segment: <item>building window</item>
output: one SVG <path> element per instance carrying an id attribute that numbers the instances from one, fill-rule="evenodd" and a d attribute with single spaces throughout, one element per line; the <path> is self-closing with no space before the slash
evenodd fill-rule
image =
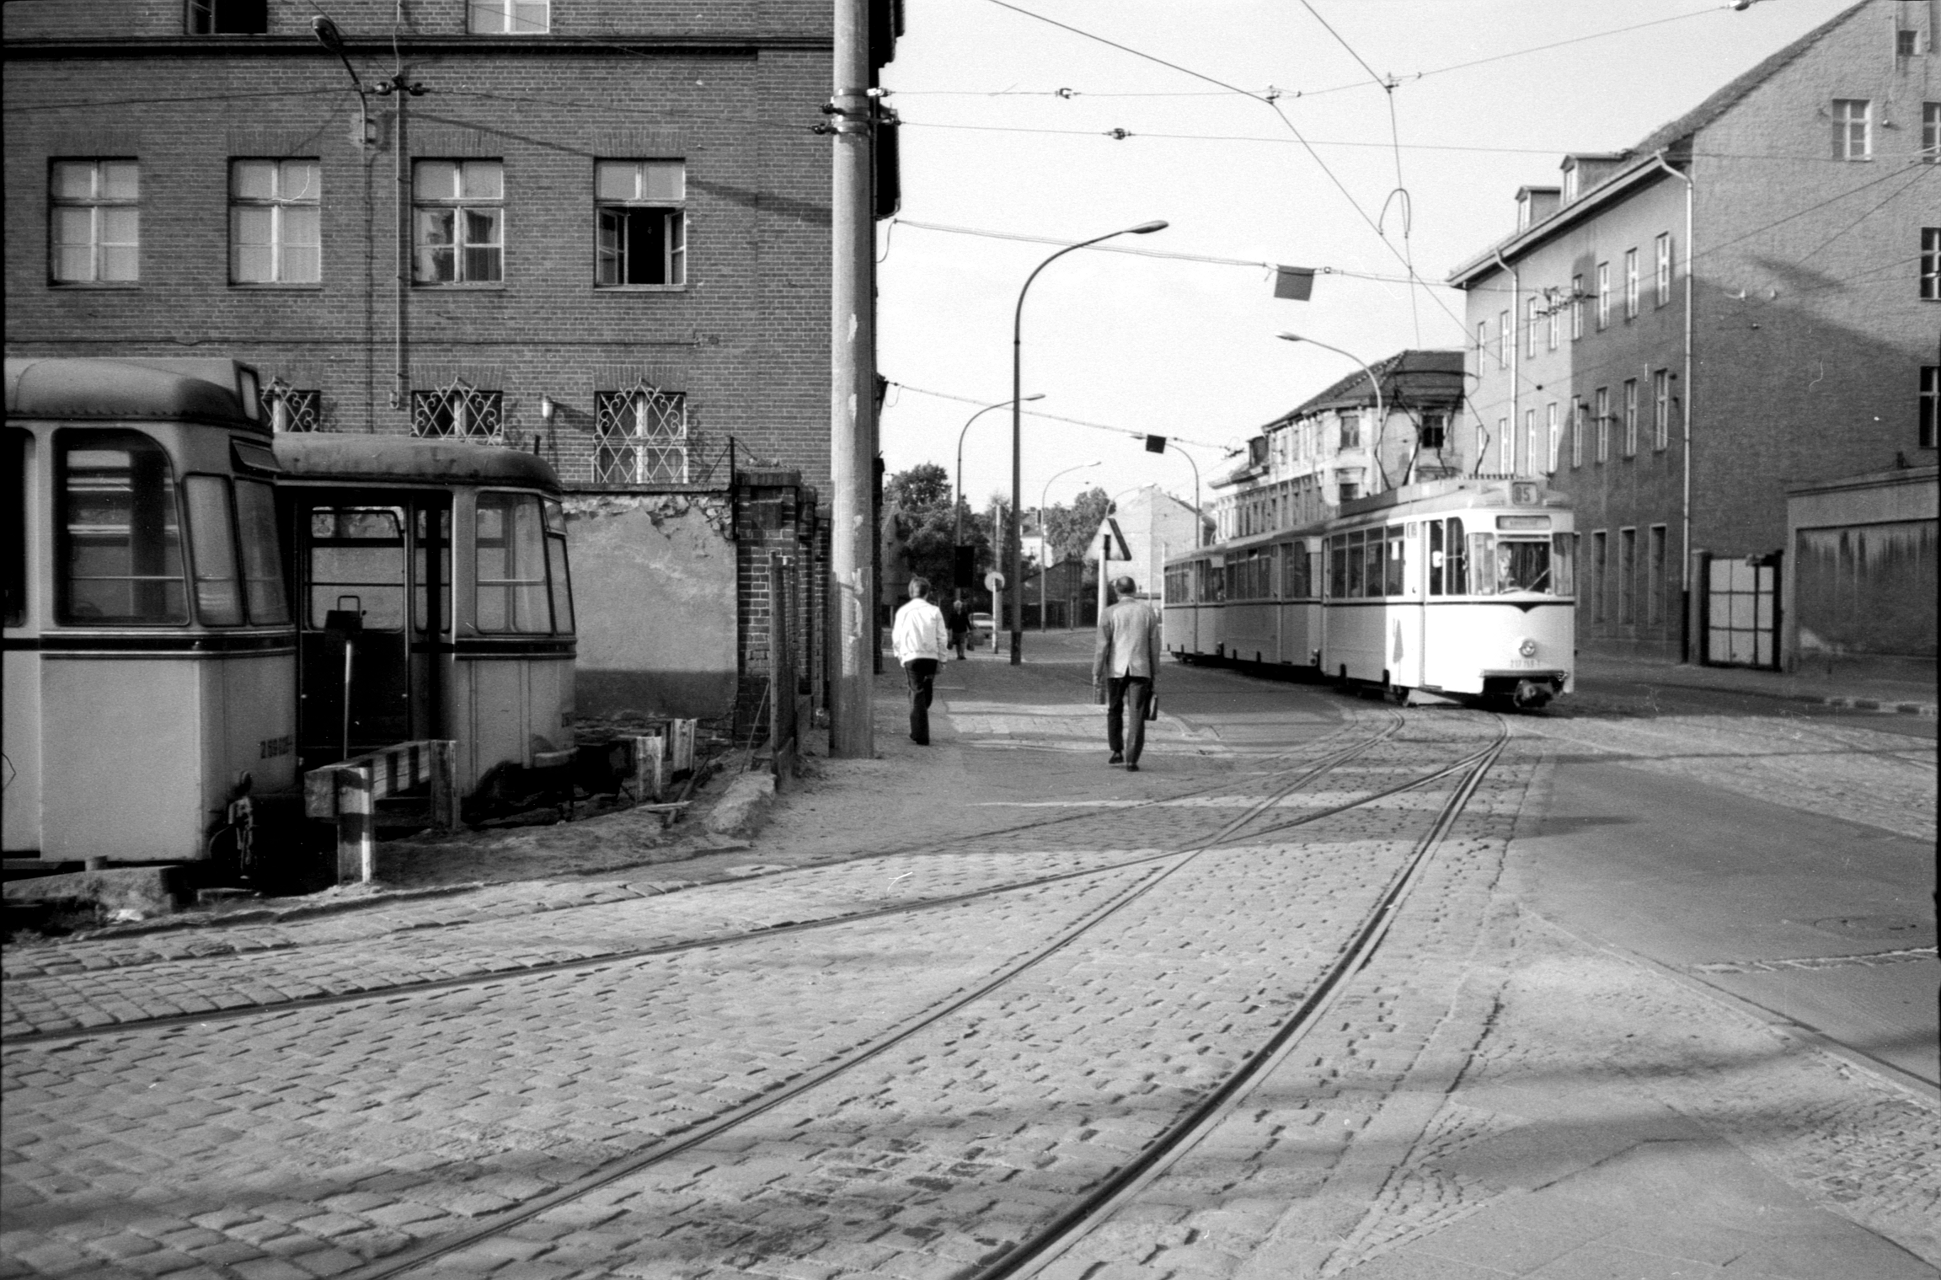
<path id="1" fill-rule="evenodd" d="M 1581 467 L 1583 459 L 1584 423 L 1586 408 L 1582 400 L 1573 400 L 1570 414 L 1571 464 L 1573 468 Z"/>
<path id="2" fill-rule="evenodd" d="M 279 379 L 275 379 L 260 389 L 259 396 L 263 411 L 263 420 L 270 423 L 274 432 L 315 432 L 321 430 L 321 391 L 317 389 L 298 389 L 289 387 Z"/>
<path id="3" fill-rule="evenodd" d="M 1487 321 L 1479 321 L 1477 325 L 1476 348 L 1478 355 L 1478 368 L 1479 374 L 1482 367 L 1482 361 L 1488 349 L 1487 332 Z"/>
<path id="4" fill-rule="evenodd" d="M 314 159 L 236 160 L 231 163 L 230 222 L 230 271 L 232 284 L 313 284 L 320 282 L 320 163 Z"/>
<path id="5" fill-rule="evenodd" d="M 1585 296 L 1583 286 L 1583 276 L 1579 274 L 1572 277 L 1570 311 L 1571 316 L 1570 329 L 1570 336 L 1573 341 L 1580 339 L 1583 335 L 1583 300 Z"/>
<path id="6" fill-rule="evenodd" d="M 1560 344 L 1562 302 L 1552 299 L 1546 307 L 1547 319 L 1547 349 L 1553 351 L 1557 350 Z"/>
<path id="7" fill-rule="evenodd" d="M 474 34 L 543 34 L 549 30 L 549 0 L 468 0 L 469 30 Z"/>
<path id="8" fill-rule="evenodd" d="M 1558 468 L 1561 442 L 1558 406 L 1554 401 L 1546 406 L 1546 427 L 1547 435 L 1546 462 L 1546 473 L 1554 473 Z"/>
<path id="9" fill-rule="evenodd" d="M 597 392 L 596 397 L 596 446 L 592 469 L 595 483 L 686 483 L 688 479 L 688 431 L 684 393 L 667 391 L 642 382 L 627 390 Z"/>
<path id="10" fill-rule="evenodd" d="M 51 276 L 58 284 L 103 284 L 130 283 L 139 280 L 139 166 L 135 160 L 57 160 L 52 163 L 50 182 L 51 204 Z"/>
<path id="11" fill-rule="evenodd" d="M 1927 227 L 1922 229 L 1921 242 L 1919 297 L 1929 300 L 1941 300 L 1941 227 Z"/>
<path id="12" fill-rule="evenodd" d="M 1506 309 L 1500 312 L 1497 355 L 1500 368 L 1507 368 L 1510 362 L 1512 335 L 1512 312 Z"/>
<path id="13" fill-rule="evenodd" d="M 1438 451 L 1444 448 L 1447 435 L 1448 416 L 1444 411 L 1424 411 L 1418 433 L 1419 447 Z"/>
<path id="14" fill-rule="evenodd" d="M 1601 331 L 1607 327 L 1610 319 L 1611 290 L 1608 261 L 1597 264 L 1596 273 L 1597 313 L 1597 329 Z"/>
<path id="15" fill-rule="evenodd" d="M 1835 99 L 1832 104 L 1833 118 L 1833 159 L 1849 161 L 1863 161 L 1871 158 L 1871 122 L 1870 101 L 1858 99 Z"/>
<path id="16" fill-rule="evenodd" d="M 476 389 L 460 379 L 442 389 L 413 392 L 413 434 L 421 438 L 458 439 L 493 444 L 504 444 L 504 434 L 501 391 Z"/>
<path id="17" fill-rule="evenodd" d="M 1649 624 L 1661 627 L 1666 615 L 1667 525 L 1652 525 L 1648 531 L 1648 592 L 1646 604 Z"/>
<path id="18" fill-rule="evenodd" d="M 1502 475 L 1511 475 L 1514 471 L 1514 442 L 1510 430 L 1510 420 L 1506 417 L 1500 417 L 1497 422 L 1497 431 L 1499 442 L 1499 470 Z"/>
<path id="19" fill-rule="evenodd" d="M 1636 528 L 1624 528 L 1619 531 L 1619 541 L 1617 570 L 1618 622 L 1624 625 L 1633 624 L 1636 620 L 1635 597 Z"/>
<path id="20" fill-rule="evenodd" d="M 1609 393 L 1607 387 L 1598 387 L 1594 393 L 1594 420 L 1596 439 L 1595 461 L 1599 463 L 1607 462 L 1609 455 Z"/>
<path id="21" fill-rule="evenodd" d="M 414 162 L 414 283 L 431 285 L 497 283 L 503 280 L 503 163 L 497 160 L 422 160 Z"/>
<path id="22" fill-rule="evenodd" d="M 1922 366 L 1920 373 L 1920 386 L 1918 406 L 1918 445 L 1923 448 L 1936 448 L 1937 425 L 1941 423 L 1941 366 Z"/>
<path id="23" fill-rule="evenodd" d="M 1606 620 L 1606 596 L 1608 539 L 1606 530 L 1595 530 L 1592 535 L 1593 552 L 1591 570 L 1591 585 L 1592 621 L 1600 623 Z"/>
<path id="24" fill-rule="evenodd" d="M 1527 301 L 1526 330 L 1525 342 L 1527 358 L 1533 359 L 1537 356 L 1538 322 L 1541 311 L 1541 299 L 1534 296 Z"/>
<path id="25" fill-rule="evenodd" d="M 594 166 L 597 209 L 596 285 L 603 287 L 646 286 L 681 286 L 685 283 L 684 191 L 684 161 L 600 161 Z"/>
<path id="26" fill-rule="evenodd" d="M 187 0 L 187 32 L 193 35 L 267 34 L 268 0 Z"/>
<path id="27" fill-rule="evenodd" d="M 1522 473 L 1533 475 L 1537 473 L 1539 465 L 1536 413 L 1535 409 L 1525 410 L 1523 453 L 1525 466 Z"/>
<path id="28" fill-rule="evenodd" d="M 1628 457 L 1636 454 L 1638 442 L 1638 383 L 1636 379 L 1627 379 L 1623 385 L 1623 454 Z"/>
<path id="29" fill-rule="evenodd" d="M 1625 260 L 1625 314 L 1627 320 L 1635 318 L 1639 313 L 1639 272 L 1638 251 L 1634 248 L 1626 251 Z"/>
<path id="30" fill-rule="evenodd" d="M 1359 411 L 1342 411 L 1339 417 L 1339 448 L 1344 449 L 1359 448 L 1361 443 L 1361 415 Z"/>
<path id="31" fill-rule="evenodd" d="M 1669 232 L 1656 237 L 1655 252 L 1655 277 L 1656 305 L 1660 307 L 1667 305 L 1671 298 L 1672 272 L 1672 239 Z"/>
<path id="32" fill-rule="evenodd" d="M 1655 450 L 1664 450 L 1668 445 L 1670 422 L 1670 396 L 1669 392 L 1670 378 L 1668 369 L 1660 369 L 1652 373 L 1653 414 L 1653 446 Z"/>
<path id="33" fill-rule="evenodd" d="M 1907 58 L 1917 56 L 1919 51 L 1918 32 L 1912 29 L 1900 29 L 1895 32 L 1896 42 L 1896 57 Z"/>
<path id="34" fill-rule="evenodd" d="M 1920 159 L 1924 163 L 1935 163 L 1941 160 L 1941 103 L 1935 102 L 1923 103 L 1922 147 Z"/>

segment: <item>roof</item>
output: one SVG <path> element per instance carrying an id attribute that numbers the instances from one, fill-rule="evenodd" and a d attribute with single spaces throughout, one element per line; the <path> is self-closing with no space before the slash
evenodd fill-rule
<path id="1" fill-rule="evenodd" d="M 275 437 L 274 449 L 277 460 L 292 479 L 307 480 L 506 484 L 537 488 L 557 495 L 561 489 L 553 468 L 535 455 L 509 448 L 452 441 L 369 434 L 287 433 Z"/>
<path id="2" fill-rule="evenodd" d="M 4 365 L 6 412 L 9 417 L 119 421 L 202 421 L 268 435 L 269 429 L 243 400 L 243 373 L 255 374 L 229 359 L 177 358 L 7 357 Z"/>
<path id="3" fill-rule="evenodd" d="M 1407 349 L 1369 366 L 1379 381 L 1384 404 L 1391 407 L 1428 398 L 1459 399 L 1463 388 L 1464 352 L 1460 350 L 1421 350 Z M 1267 425 L 1267 429 L 1294 419 L 1333 408 L 1372 405 L 1374 401 L 1367 372 L 1359 371 L 1346 376 Z"/>
<path id="4" fill-rule="evenodd" d="M 1755 90 L 1797 60 L 1830 33 L 1853 18 L 1875 0 L 1859 1 L 1725 84 L 1693 108 L 1656 129 L 1631 148 L 1611 153 L 1573 153 L 1565 158 L 1611 159 L 1625 163 L 1544 219 L 1519 230 L 1454 269 L 1447 279 L 1460 288 L 1493 267 L 1498 252 L 1507 257 L 1532 247 L 1637 186 L 1665 175 L 1652 159 L 1660 153 L 1672 150 L 1735 107 Z"/>

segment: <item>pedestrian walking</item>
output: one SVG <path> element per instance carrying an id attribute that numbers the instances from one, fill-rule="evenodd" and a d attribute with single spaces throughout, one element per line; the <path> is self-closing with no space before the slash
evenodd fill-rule
<path id="1" fill-rule="evenodd" d="M 1160 654 L 1159 620 L 1150 606 L 1136 598 L 1136 585 L 1130 576 L 1121 576 L 1112 582 L 1116 601 L 1100 619 L 1093 674 L 1095 692 L 1106 696 L 1110 764 L 1124 763 L 1128 771 L 1137 771 L 1143 748 L 1146 714 L 1152 695 Z M 1130 728 L 1125 725 L 1129 708 Z"/>
<path id="2" fill-rule="evenodd" d="M 945 616 L 950 645 L 958 660 L 966 660 L 966 643 L 971 624 L 971 609 L 963 588 L 958 588 Z"/>
<path id="3" fill-rule="evenodd" d="M 941 661 L 946 658 L 946 629 L 941 611 L 928 600 L 929 582 L 917 575 L 909 583 L 909 600 L 896 613 L 893 631 L 893 647 L 895 655 L 904 668 L 909 687 L 911 740 L 921 746 L 929 743 L 928 710 L 933 698 L 933 683 Z"/>

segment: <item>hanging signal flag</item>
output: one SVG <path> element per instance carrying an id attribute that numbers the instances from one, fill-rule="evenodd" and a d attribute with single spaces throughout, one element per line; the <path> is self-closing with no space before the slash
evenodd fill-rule
<path id="1" fill-rule="evenodd" d="M 1166 450 L 1167 440 L 1165 436 L 1145 435 L 1145 451 L 1151 453 L 1162 453 Z"/>
<path id="2" fill-rule="evenodd" d="M 1315 269 L 1277 265 L 1275 271 L 1274 298 L 1305 301 L 1311 298 Z"/>

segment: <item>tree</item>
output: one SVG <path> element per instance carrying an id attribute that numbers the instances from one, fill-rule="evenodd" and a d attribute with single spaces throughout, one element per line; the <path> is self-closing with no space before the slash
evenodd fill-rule
<path id="1" fill-rule="evenodd" d="M 1095 486 L 1076 497 L 1071 507 L 1057 506 L 1046 511 L 1046 523 L 1052 563 L 1070 559 L 1084 559 L 1093 550 L 1097 531 L 1111 510 L 1111 502 L 1105 491 Z"/>
<path id="2" fill-rule="evenodd" d="M 894 523 L 895 530 L 886 530 L 885 546 L 894 546 L 908 572 L 927 578 L 940 596 L 949 596 L 954 580 L 952 547 L 958 521 L 948 472 L 939 464 L 923 463 L 891 476 L 884 483 L 884 518 L 886 525 Z M 974 549 L 975 578 L 978 583 L 993 564 L 989 519 L 966 511 L 963 523 L 963 541 Z M 981 586 L 973 593 L 981 597 Z"/>
<path id="3" fill-rule="evenodd" d="M 894 505 L 907 512 L 926 511 L 940 506 L 948 509 L 952 495 L 952 487 L 948 473 L 940 464 L 923 463 L 888 478 L 884 486 L 884 501 L 886 508 Z"/>

